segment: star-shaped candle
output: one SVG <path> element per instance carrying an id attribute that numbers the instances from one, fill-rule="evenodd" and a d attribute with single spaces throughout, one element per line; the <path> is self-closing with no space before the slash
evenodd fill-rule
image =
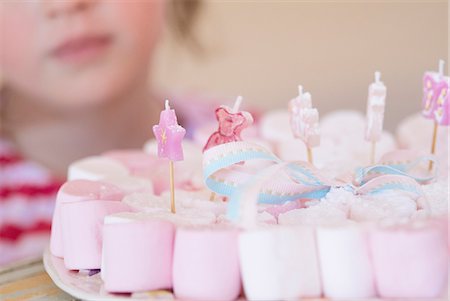
<path id="1" fill-rule="evenodd" d="M 423 79 L 423 86 L 422 115 L 426 118 L 434 121 L 434 126 L 432 138 L 431 153 L 435 153 L 438 126 L 441 125 L 446 126 L 450 125 L 450 119 L 449 112 L 450 108 L 449 103 L 449 93 L 450 79 L 448 76 L 444 76 L 444 70 L 445 62 L 442 60 L 439 61 L 439 72 L 425 72 Z M 432 168 L 432 162 L 430 162 L 429 169 L 430 171 Z"/>
<path id="2" fill-rule="evenodd" d="M 312 107 L 311 93 L 303 93 L 303 86 L 298 86 L 299 95 L 289 102 L 290 122 L 292 132 L 295 138 L 301 139 L 305 144 L 307 148 L 308 158 L 308 162 L 313 163 L 312 152 L 312 148 L 320 145 L 319 113 L 317 109 Z"/>
<path id="3" fill-rule="evenodd" d="M 373 165 L 375 160 L 375 155 L 376 143 L 380 140 L 383 130 L 383 124 L 385 107 L 386 91 L 387 91 L 386 87 L 380 79 L 381 77 L 381 73 L 377 71 L 375 74 L 375 81 L 369 87 L 368 99 L 367 108 L 367 121 L 365 137 L 366 140 L 372 143 L 371 153 L 371 157 L 370 161 Z"/>
<path id="4" fill-rule="evenodd" d="M 248 112 L 244 111 L 238 111 L 242 101 L 242 97 L 238 96 L 234 105 L 232 109 L 230 107 L 223 105 L 217 108 L 215 112 L 216 118 L 218 122 L 218 130 L 213 133 L 209 138 L 203 149 L 204 152 L 211 147 L 226 143 L 237 141 L 242 141 L 241 133 L 244 129 L 248 127 L 253 123 L 253 119 L 252 115 Z"/>
<path id="5" fill-rule="evenodd" d="M 174 170 L 173 161 L 180 161 L 184 159 L 182 145 L 182 141 L 186 133 L 185 129 L 178 124 L 176 115 L 174 110 L 170 108 L 168 99 L 165 104 L 165 110 L 161 111 L 159 124 L 153 126 L 153 131 L 158 143 L 158 156 L 161 158 L 166 158 L 169 160 L 170 176 L 171 202 L 171 212 L 175 214 L 174 176 Z"/>

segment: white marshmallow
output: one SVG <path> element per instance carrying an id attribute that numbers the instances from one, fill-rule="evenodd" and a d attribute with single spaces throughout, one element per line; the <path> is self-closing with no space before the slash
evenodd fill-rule
<path id="1" fill-rule="evenodd" d="M 317 244 L 322 277 L 323 290 L 326 297 L 335 299 L 360 298 L 369 298 L 375 296 L 375 292 L 373 270 L 370 259 L 367 239 L 367 235 L 362 228 L 350 222 L 339 227 L 319 227 L 317 230 Z"/>
<path id="2" fill-rule="evenodd" d="M 300 229 L 292 227 L 277 227 L 261 230 L 242 232 L 239 238 L 239 248 L 241 271 L 245 294 L 248 300 L 277 300 L 294 299 L 303 296 L 320 296 L 320 285 L 314 241 L 312 230 Z"/>

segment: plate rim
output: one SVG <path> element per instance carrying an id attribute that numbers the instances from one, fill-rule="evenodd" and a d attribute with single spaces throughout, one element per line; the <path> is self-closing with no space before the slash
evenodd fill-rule
<path id="1" fill-rule="evenodd" d="M 70 295 L 74 297 L 82 300 L 93 301 L 105 301 L 128 300 L 132 300 L 135 299 L 131 297 L 115 296 L 104 296 L 96 294 L 92 294 L 78 289 L 64 282 L 61 278 L 57 270 L 54 266 L 52 262 L 53 255 L 51 253 L 48 245 L 43 252 L 43 262 L 44 268 L 47 273 L 55 285 L 60 289 Z"/>

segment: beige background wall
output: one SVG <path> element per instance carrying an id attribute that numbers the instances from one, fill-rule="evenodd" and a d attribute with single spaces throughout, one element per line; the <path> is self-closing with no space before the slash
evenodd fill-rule
<path id="1" fill-rule="evenodd" d="M 372 82 L 374 70 L 380 70 L 388 91 L 386 121 L 387 127 L 392 129 L 400 118 L 420 109 L 421 93 L 421 80 L 424 70 L 437 69 L 438 59 L 442 58 L 448 61 L 448 1 L 418 1 L 215 1 L 205 1 L 202 13 L 197 25 L 197 31 L 207 55 L 195 54 L 179 46 L 167 35 L 156 59 L 155 77 L 160 86 L 172 90 L 205 92 L 211 94 L 233 98 L 238 94 L 243 95 L 246 102 L 268 109 L 285 107 L 288 100 L 296 95 L 298 83 L 312 93 L 314 103 L 322 114 L 338 108 L 352 108 L 365 111 L 368 84 Z"/>

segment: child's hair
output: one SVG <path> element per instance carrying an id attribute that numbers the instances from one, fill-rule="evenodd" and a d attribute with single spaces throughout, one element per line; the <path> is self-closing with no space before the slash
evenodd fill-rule
<path id="1" fill-rule="evenodd" d="M 197 41 L 194 37 L 192 31 L 194 23 L 200 11 L 202 2 L 199 0 L 172 0 L 170 4 L 169 11 L 169 22 L 176 37 L 188 42 L 192 42 L 196 45 Z"/>

